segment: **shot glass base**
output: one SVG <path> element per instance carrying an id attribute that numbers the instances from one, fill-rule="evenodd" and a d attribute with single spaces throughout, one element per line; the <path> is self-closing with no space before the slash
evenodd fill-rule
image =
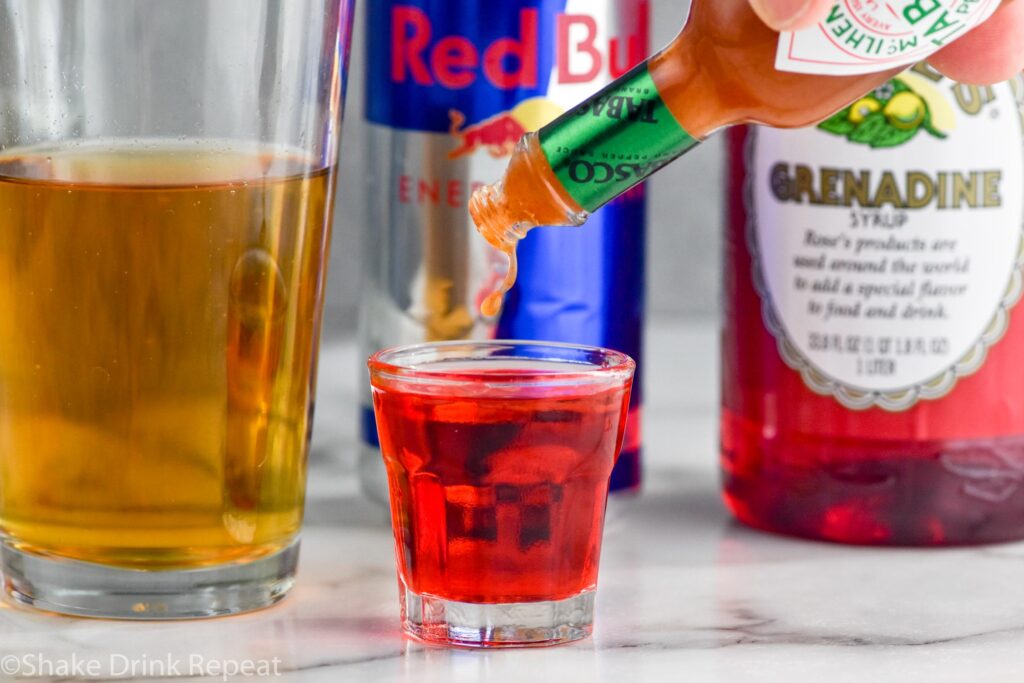
<path id="1" fill-rule="evenodd" d="M 123 619 L 148 620 L 203 618 L 245 612 L 269 606 L 283 598 L 293 585 L 299 551 L 299 540 L 280 551 L 251 562 L 181 570 L 136 570 L 35 555 L 3 543 L 0 547 L 5 592 L 17 602 L 48 611 L 78 616 Z"/>
<path id="2" fill-rule="evenodd" d="M 473 648 L 499 648 L 547 646 L 573 642 L 590 636 L 592 632 L 595 592 L 588 591 L 568 599 L 556 601 L 490 604 L 480 604 L 452 601 L 433 596 L 417 594 L 400 583 L 402 620 L 405 631 L 416 638 L 432 644 Z"/>

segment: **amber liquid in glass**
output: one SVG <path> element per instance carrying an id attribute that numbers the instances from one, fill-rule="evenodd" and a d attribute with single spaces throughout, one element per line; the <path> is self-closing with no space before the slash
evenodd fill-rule
<path id="1" fill-rule="evenodd" d="M 319 169 L 288 153 L 189 141 L 142 143 L 92 143 L 71 149 L 29 149 L 0 156 L 0 498 L 0 531 L 23 550 L 124 567 L 179 568 L 253 559 L 279 550 L 293 540 L 301 521 L 311 403 L 329 225 L 331 169 Z"/>

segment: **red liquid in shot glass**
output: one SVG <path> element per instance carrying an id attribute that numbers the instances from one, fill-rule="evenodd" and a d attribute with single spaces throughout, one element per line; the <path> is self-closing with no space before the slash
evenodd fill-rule
<path id="1" fill-rule="evenodd" d="M 628 385 L 575 387 L 568 396 L 565 387 L 531 387 L 523 396 L 489 395 L 484 387 L 469 396 L 448 396 L 416 391 L 414 384 L 395 379 L 394 386 L 374 387 L 374 402 L 382 448 L 389 477 L 399 572 L 409 590 L 458 602 L 503 603 L 561 600 L 595 588 L 609 478 L 621 444 L 629 396 Z M 485 387 L 487 375 L 502 383 L 529 370 L 476 371 L 478 386 Z"/>

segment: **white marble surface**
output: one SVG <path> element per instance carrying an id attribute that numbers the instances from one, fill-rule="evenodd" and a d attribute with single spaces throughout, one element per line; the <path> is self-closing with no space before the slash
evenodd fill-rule
<path id="1" fill-rule="evenodd" d="M 407 642 L 399 632 L 391 540 L 383 512 L 359 498 L 352 472 L 355 433 L 352 404 L 359 364 L 350 344 L 325 348 L 308 511 L 298 586 L 281 605 L 255 614 L 197 622 L 139 623 L 60 618 L 5 604 L 0 609 L 0 671 L 51 669 L 60 679 L 127 678 L 150 681 L 169 660 L 181 681 L 195 673 L 244 664 L 278 668 L 267 680 L 294 681 L 608 681 L 1018 681 L 1024 679 L 1024 544 L 972 550 L 872 550 L 803 542 L 756 533 L 732 523 L 718 501 L 715 462 L 715 329 L 709 325 L 659 326 L 652 335 L 649 362 L 649 463 L 646 492 L 636 499 L 615 501 L 607 530 L 602 563 L 595 637 L 579 644 L 544 650 L 489 652 L 447 651 Z"/>

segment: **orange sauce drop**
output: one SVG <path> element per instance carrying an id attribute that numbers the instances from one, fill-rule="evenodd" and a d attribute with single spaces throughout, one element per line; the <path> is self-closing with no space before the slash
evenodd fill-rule
<path id="1" fill-rule="evenodd" d="M 503 279 L 497 288 L 484 299 L 480 307 L 481 312 L 484 316 L 491 317 L 497 316 L 501 310 L 505 295 L 516 283 L 518 267 L 517 258 L 517 242 L 503 244 L 501 250 L 506 257 L 508 264 L 508 269 Z"/>

